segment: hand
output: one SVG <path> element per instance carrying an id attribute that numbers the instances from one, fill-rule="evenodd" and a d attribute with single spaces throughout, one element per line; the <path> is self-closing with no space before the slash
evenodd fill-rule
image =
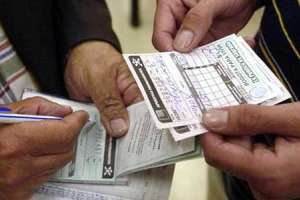
<path id="1" fill-rule="evenodd" d="M 43 182 L 47 181 L 56 170 L 62 167 L 73 158 L 73 145 L 82 127 L 87 122 L 87 114 L 84 112 L 78 112 L 72 113 L 72 108 L 60 106 L 40 98 L 33 98 L 8 105 L 15 113 L 49 115 L 66 117 L 60 121 L 27 122 L 0 126 L 0 199 L 28 199 L 32 194 Z"/>
<path id="2" fill-rule="evenodd" d="M 248 105 L 244 105 L 216 110 L 207 112 L 203 118 L 203 124 L 212 132 L 201 135 L 201 144 L 203 148 L 205 157 L 208 163 L 220 169 L 228 172 L 248 182 L 256 199 L 290 199 L 300 197 L 300 169 L 299 165 L 300 161 L 300 103 L 292 103 L 288 104 L 268 107 L 264 106 Z M 275 145 L 271 147 L 264 144 L 258 143 L 251 143 L 250 136 L 256 135 L 266 133 L 272 133 L 276 135 Z"/>
<path id="3" fill-rule="evenodd" d="M 81 44 L 73 49 L 68 60 L 65 73 L 65 78 L 66 86 L 71 97 L 77 100 L 86 101 L 92 101 L 95 103 L 101 114 L 102 121 L 108 132 L 109 133 L 114 136 L 119 136 L 123 135 L 128 131 L 129 123 L 126 107 L 139 101 L 142 100 L 139 90 L 127 66 L 120 53 L 116 50 L 108 43 L 95 41 L 96 42 L 88 42 Z"/>
<path id="4" fill-rule="evenodd" d="M 255 11 L 255 0 L 157 0 L 157 8 L 155 16 L 153 39 L 153 43 L 156 48 L 161 51 L 167 51 L 176 50 L 182 52 L 188 52 L 199 45 L 208 43 L 232 33 L 236 33 L 244 27 Z"/>

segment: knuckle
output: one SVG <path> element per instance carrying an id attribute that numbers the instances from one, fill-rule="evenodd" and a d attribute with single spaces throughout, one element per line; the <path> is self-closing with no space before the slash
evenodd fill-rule
<path id="1" fill-rule="evenodd" d="M 101 110 L 103 111 L 105 115 L 113 115 L 117 113 L 123 109 L 123 103 L 117 98 L 110 95 L 110 96 L 105 97 L 102 101 L 101 105 L 99 106 L 101 106 Z"/>
<path id="2" fill-rule="evenodd" d="M 173 10 L 177 10 L 175 11 L 180 10 L 182 9 L 182 4 L 180 2 L 176 1 L 174 1 L 174 3 L 172 5 Z"/>
<path id="3" fill-rule="evenodd" d="M 242 105 L 241 107 L 240 105 L 239 113 L 237 117 L 237 128 L 243 130 L 256 130 L 257 127 L 259 127 L 261 120 L 261 116 L 260 109 L 255 109 L 256 106 L 248 105 Z"/>
<path id="4" fill-rule="evenodd" d="M 183 21 L 187 24 L 191 23 L 191 25 L 196 23 L 200 20 L 198 19 L 201 19 L 205 17 L 205 13 L 203 12 L 197 12 L 197 10 L 192 10 L 188 12 L 185 18 L 185 21 Z"/>
<path id="5" fill-rule="evenodd" d="M 184 5 L 182 1 L 180 0 L 181 1 L 175 0 L 176 1 L 172 0 L 169 0 L 169 1 L 168 5 L 169 3 L 172 7 L 174 11 L 182 10 L 183 7 L 184 9 Z"/>

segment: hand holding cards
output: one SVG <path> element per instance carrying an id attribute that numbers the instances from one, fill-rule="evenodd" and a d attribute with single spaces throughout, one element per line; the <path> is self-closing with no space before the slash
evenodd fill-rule
<path id="1" fill-rule="evenodd" d="M 243 39 L 235 35 L 231 35 L 204 46 L 198 48 L 187 54 L 183 54 L 176 52 L 170 52 L 147 54 L 124 55 L 127 63 L 136 80 L 157 127 L 161 129 L 168 128 L 176 141 L 191 137 L 206 132 L 205 128 L 200 125 L 203 112 L 211 109 L 242 104 L 254 104 L 273 105 L 290 98 L 290 95 L 283 85 L 264 63 L 247 44 Z"/>

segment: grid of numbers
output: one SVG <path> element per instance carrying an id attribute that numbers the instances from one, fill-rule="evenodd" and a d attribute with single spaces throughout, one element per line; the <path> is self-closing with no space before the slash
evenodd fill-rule
<path id="1" fill-rule="evenodd" d="M 185 68 L 185 71 L 188 76 L 200 99 L 204 105 L 207 110 L 213 108 L 217 108 L 227 106 L 238 105 L 239 103 L 235 98 L 232 93 L 226 85 L 217 71 L 214 65 L 209 65 L 205 66 L 188 68 Z"/>

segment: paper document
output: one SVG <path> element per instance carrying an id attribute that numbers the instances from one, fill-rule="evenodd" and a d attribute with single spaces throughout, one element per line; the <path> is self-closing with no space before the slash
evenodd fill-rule
<path id="1" fill-rule="evenodd" d="M 73 111 L 82 110 L 86 111 L 89 115 L 89 121 L 82 130 L 79 136 L 76 144 L 74 160 L 58 171 L 52 181 L 72 182 L 101 183 L 113 184 L 115 181 L 115 171 L 114 173 L 115 165 L 116 139 L 108 137 L 104 128 L 100 123 L 100 118 L 98 110 L 91 104 L 80 103 L 51 96 L 42 94 L 31 90 L 26 90 L 23 94 L 23 99 L 36 96 L 39 96 L 62 105 L 67 105 L 72 107 Z M 119 184 L 122 183 L 126 180 L 120 180 Z"/>
<path id="2" fill-rule="evenodd" d="M 58 200 L 76 200 L 80 199 L 99 200 L 157 200 L 168 199 L 169 194 L 172 181 L 173 174 L 174 168 L 174 164 L 166 167 L 158 168 L 153 169 L 129 175 L 128 178 L 128 184 L 124 185 L 103 185 L 81 184 L 52 183 L 47 183 L 40 187 L 37 193 L 34 195 L 33 200 L 45 199 Z"/>
<path id="3" fill-rule="evenodd" d="M 211 109 L 242 104 L 258 104 L 273 105 L 291 97 L 288 92 L 282 84 L 270 70 L 245 42 L 240 38 L 235 35 L 231 35 L 207 45 L 197 48 L 190 53 L 186 54 L 175 52 L 169 52 L 145 54 L 125 54 L 124 57 L 144 97 L 153 119 L 159 129 L 170 128 L 172 134 L 177 141 L 207 132 L 200 124 L 203 113 Z"/>
<path id="4" fill-rule="evenodd" d="M 117 140 L 117 166 L 116 170 L 119 175 L 123 175 L 144 169 L 151 168 L 155 165 L 162 165 L 167 163 L 169 159 L 176 159 L 180 155 L 184 155 L 188 154 L 198 156 L 200 155 L 200 147 L 198 142 L 193 138 L 177 143 L 173 139 L 167 130 L 159 130 L 155 125 L 151 117 L 149 112 L 144 103 L 141 103 L 134 106 L 129 107 L 128 110 L 130 118 L 130 127 L 127 135 L 124 137 Z"/>
<path id="5" fill-rule="evenodd" d="M 58 104 L 71 106 L 74 110 L 84 110 L 88 112 L 89 116 L 89 121 L 82 130 L 78 138 L 76 146 L 74 159 L 63 168 L 58 171 L 52 181 L 61 182 L 115 184 L 126 184 L 128 179 L 124 175 L 143 170 L 171 164 L 181 160 L 188 159 L 201 155 L 200 146 L 195 137 L 178 143 L 174 141 L 168 130 L 161 130 L 156 127 L 144 102 L 139 103 L 128 107 L 128 111 L 130 120 L 130 125 L 128 133 L 123 137 L 117 139 L 109 137 L 106 133 L 106 131 L 100 122 L 100 116 L 98 111 L 94 105 L 90 104 L 86 104 L 59 98 L 43 94 L 33 91 L 28 90 L 24 92 L 23 98 L 27 98 L 35 96 L 43 97 Z"/>

